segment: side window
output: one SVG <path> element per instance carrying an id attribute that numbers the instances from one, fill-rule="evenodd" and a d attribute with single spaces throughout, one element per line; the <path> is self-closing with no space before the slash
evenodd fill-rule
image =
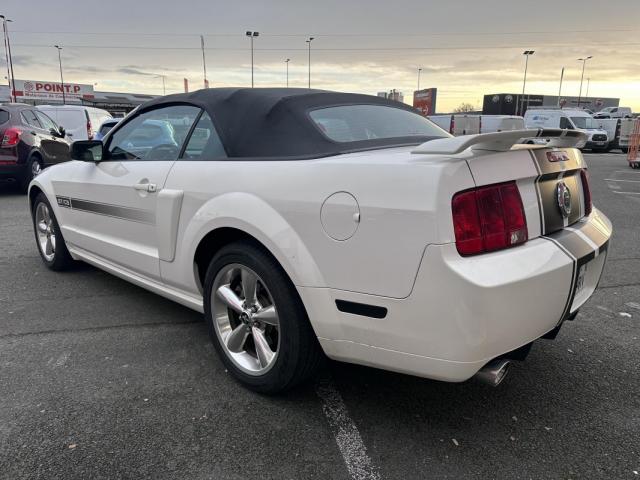
<path id="1" fill-rule="evenodd" d="M 564 117 L 561 117 L 560 120 L 560 124 L 559 128 L 562 129 L 573 129 L 573 127 L 569 121 L 568 118 Z"/>
<path id="2" fill-rule="evenodd" d="M 115 132 L 111 137 L 107 146 L 108 155 L 106 160 L 127 160 L 168 161 L 177 160 L 187 135 L 201 110 L 197 107 L 184 105 L 176 105 L 148 111 L 134 117 Z"/>
<path id="3" fill-rule="evenodd" d="M 58 126 L 45 114 L 41 112 L 37 111 L 35 113 L 40 122 L 46 130 L 52 130 L 50 129 L 58 130 Z"/>
<path id="4" fill-rule="evenodd" d="M 223 158 L 227 158 L 225 150 L 218 134 L 208 113 L 204 112 L 193 131 L 189 139 L 184 153 L 181 159 L 190 160 L 211 160 Z"/>
<path id="5" fill-rule="evenodd" d="M 22 116 L 24 121 L 29 125 L 33 127 L 42 129 L 43 127 L 42 126 L 36 117 L 33 111 L 29 110 L 23 110 L 21 113 Z"/>

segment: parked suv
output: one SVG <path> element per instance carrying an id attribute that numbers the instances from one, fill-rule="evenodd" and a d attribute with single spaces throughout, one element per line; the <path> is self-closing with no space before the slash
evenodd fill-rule
<path id="1" fill-rule="evenodd" d="M 40 105 L 36 108 L 45 113 L 59 124 L 66 129 L 67 134 L 72 141 L 81 140 L 92 140 L 96 131 L 104 121 L 112 118 L 111 114 L 105 110 L 93 107 L 89 107 L 80 105 Z"/>
<path id="2" fill-rule="evenodd" d="M 66 137 L 64 129 L 60 127 L 49 117 L 32 106 L 24 104 L 0 104 L 0 181 L 19 182 L 25 192 L 29 183 L 44 168 L 50 165 L 70 160 L 70 143 Z"/>

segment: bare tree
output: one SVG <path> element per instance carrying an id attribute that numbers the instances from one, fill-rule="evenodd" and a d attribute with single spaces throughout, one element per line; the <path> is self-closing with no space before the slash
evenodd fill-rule
<path id="1" fill-rule="evenodd" d="M 465 102 L 456 107 L 453 111 L 455 113 L 462 113 L 474 111 L 477 109 L 474 105 Z"/>

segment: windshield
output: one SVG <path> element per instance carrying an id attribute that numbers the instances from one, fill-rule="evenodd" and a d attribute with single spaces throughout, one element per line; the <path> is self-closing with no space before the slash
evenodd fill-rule
<path id="1" fill-rule="evenodd" d="M 426 118 L 416 113 L 403 109 L 381 105 L 345 105 L 318 109 L 310 112 L 310 117 L 322 132 L 330 139 L 336 142 L 353 142 L 365 140 L 393 138 L 414 136 L 419 137 L 445 137 L 446 133 Z"/>
<path id="2" fill-rule="evenodd" d="M 576 128 L 581 129 L 599 129 L 598 125 L 593 118 L 589 117 L 570 117 Z"/>

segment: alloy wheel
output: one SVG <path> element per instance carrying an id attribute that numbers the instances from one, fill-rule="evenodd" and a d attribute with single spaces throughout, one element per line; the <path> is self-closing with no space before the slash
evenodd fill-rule
<path id="1" fill-rule="evenodd" d="M 39 247 L 45 259 L 49 262 L 53 261 L 55 256 L 56 238 L 52 215 L 51 214 L 48 206 L 42 202 L 38 204 L 36 210 L 35 221 Z"/>
<path id="2" fill-rule="evenodd" d="M 40 174 L 42 170 L 40 162 L 36 160 L 34 160 L 31 165 L 31 170 L 32 178 L 34 178 Z"/>
<path id="3" fill-rule="evenodd" d="M 262 375 L 272 368 L 276 360 L 280 344 L 280 327 L 277 309 L 266 284 L 252 269 L 240 264 L 229 264 L 219 271 L 214 281 L 210 301 L 216 335 L 226 354 L 238 368 L 250 375 Z"/>

